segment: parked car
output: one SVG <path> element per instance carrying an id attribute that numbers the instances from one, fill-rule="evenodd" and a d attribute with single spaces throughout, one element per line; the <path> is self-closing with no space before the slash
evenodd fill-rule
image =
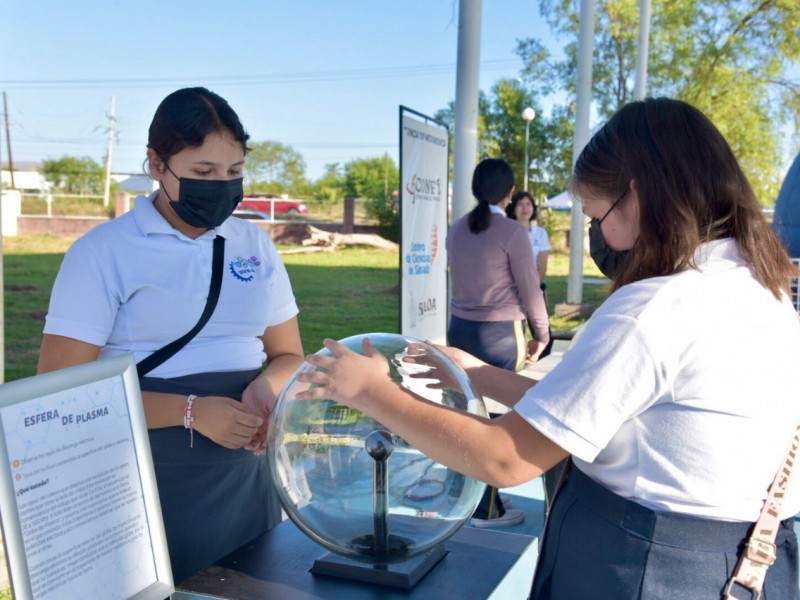
<path id="1" fill-rule="evenodd" d="M 234 211 L 233 216 L 244 219 L 249 220 L 266 220 L 268 221 L 272 219 L 271 215 L 262 211 L 256 210 L 249 208 L 241 208 L 241 205 Z"/>
<path id="2" fill-rule="evenodd" d="M 269 214 L 273 213 L 272 205 L 274 202 L 274 214 L 285 214 L 289 215 L 308 214 L 308 207 L 303 203 L 298 201 L 286 199 L 271 193 L 254 193 L 245 196 L 239 205 L 239 208 L 245 208 L 260 211 Z"/>

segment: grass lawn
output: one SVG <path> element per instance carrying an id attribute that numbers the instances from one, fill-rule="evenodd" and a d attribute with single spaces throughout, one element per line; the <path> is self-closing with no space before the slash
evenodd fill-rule
<path id="1" fill-rule="evenodd" d="M 399 332 L 399 281 L 397 252 L 352 248 L 331 253 L 287 254 L 283 256 L 301 312 L 299 318 L 303 347 L 308 354 L 320 348 L 325 336 L 337 339 L 365 332 Z M 3 238 L 5 298 L 5 380 L 10 381 L 35 374 L 41 335 L 51 288 L 65 251 L 74 240 L 69 238 L 24 235 Z M 569 256 L 556 253 L 551 256 L 547 279 L 549 307 L 551 314 L 556 304 L 565 302 Z M 584 285 L 583 301 L 597 306 L 607 294 L 607 285 Z M 552 329 L 572 329 L 584 321 L 578 318 L 565 319 L 552 317 Z M 600 275 L 588 258 L 584 263 L 585 276 L 596 277 Z"/>
<path id="2" fill-rule="evenodd" d="M 311 353 L 319 349 L 325 336 L 337 339 L 365 332 L 397 332 L 399 328 L 399 281 L 397 252 L 371 249 L 347 249 L 331 253 L 285 254 L 284 259 L 301 312 L 299 318 L 302 340 L 305 351 Z M 3 238 L 5 333 L 5 382 L 35 374 L 43 325 L 48 306 L 50 291 L 64 253 L 74 240 L 69 238 L 27 235 Z M 556 304 L 565 302 L 569 256 L 556 253 L 551 258 L 547 280 L 550 311 Z M 598 304 L 604 299 L 608 286 L 584 285 L 584 302 Z M 583 320 L 551 318 L 553 329 L 572 329 Z M 589 259 L 585 261 L 584 269 L 587 276 L 598 277 L 599 273 Z M 9 589 L 0 589 L 0 600 L 12 597 Z"/>

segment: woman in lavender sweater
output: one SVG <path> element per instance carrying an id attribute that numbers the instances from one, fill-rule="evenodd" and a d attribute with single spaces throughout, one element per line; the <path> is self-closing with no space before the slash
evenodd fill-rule
<path id="1" fill-rule="evenodd" d="M 512 371 L 520 371 L 527 358 L 534 362 L 549 343 L 548 316 L 527 231 L 517 222 L 506 218 L 505 210 L 515 189 L 512 169 L 503 159 L 484 159 L 473 172 L 472 191 L 478 203 L 473 210 L 452 225 L 446 240 L 452 285 L 451 314 L 448 330 L 448 344 L 466 351 L 491 365 Z M 474 526 L 514 525 L 525 518 L 524 512 L 517 509 L 506 510 L 496 490 L 489 487 L 472 520 Z M 534 337 L 526 346 L 524 328 L 526 318 L 533 325 Z"/>

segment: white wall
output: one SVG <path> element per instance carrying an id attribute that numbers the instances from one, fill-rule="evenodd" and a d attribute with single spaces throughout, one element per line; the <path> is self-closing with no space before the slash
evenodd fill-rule
<path id="1" fill-rule="evenodd" d="M 0 198 L 0 220 L 2 223 L 2 236 L 16 236 L 18 232 L 17 218 L 21 212 L 21 195 L 19 191 L 13 190 L 6 190 L 4 189 Z"/>
<path id="2" fill-rule="evenodd" d="M 48 192 L 50 188 L 49 184 L 38 171 L 29 171 L 14 170 L 14 180 L 15 188 L 19 190 L 34 190 L 42 192 Z M 5 190 L 11 187 L 11 172 L 8 170 L 1 170 L 0 174 L 2 178 L 2 186 Z"/>

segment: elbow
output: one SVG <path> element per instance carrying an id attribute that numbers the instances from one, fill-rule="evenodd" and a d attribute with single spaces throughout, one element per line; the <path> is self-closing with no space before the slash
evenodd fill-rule
<path id="1" fill-rule="evenodd" d="M 495 452 L 490 456 L 484 457 L 480 480 L 493 487 L 500 488 L 513 487 L 527 482 L 540 476 L 543 472 L 537 466 L 529 462 L 512 450 L 508 452 Z"/>
<path id="2" fill-rule="evenodd" d="M 484 465 L 484 473 L 480 480 L 493 487 L 500 488 L 513 487 L 527 482 L 541 475 L 543 473 L 534 466 L 524 461 L 520 457 L 516 456 L 512 459 L 504 459 L 492 460 Z"/>
<path id="3" fill-rule="evenodd" d="M 481 445 L 483 451 L 480 457 L 479 479 L 494 487 L 501 488 L 511 487 L 525 483 L 541 475 L 545 470 L 541 467 L 547 464 L 548 454 L 542 446 L 535 442 L 546 439 L 513 412 L 492 420 Z"/>

